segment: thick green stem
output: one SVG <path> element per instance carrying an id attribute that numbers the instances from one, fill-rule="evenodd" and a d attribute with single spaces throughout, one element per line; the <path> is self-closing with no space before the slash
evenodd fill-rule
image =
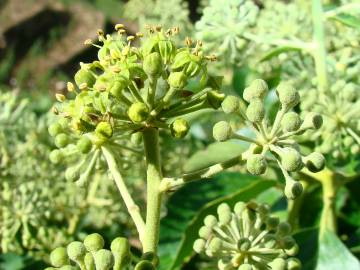
<path id="1" fill-rule="evenodd" d="M 324 177 L 322 181 L 323 195 L 323 209 L 321 214 L 320 225 L 320 237 L 326 230 L 336 233 L 337 230 L 335 205 L 336 193 L 337 188 L 336 181 L 334 175 L 329 175 L 329 177 L 325 178 Z"/>
<path id="2" fill-rule="evenodd" d="M 313 52 L 313 56 L 315 61 L 315 65 L 319 86 L 319 90 L 323 92 L 327 91 L 328 85 L 328 80 L 326 64 L 326 56 L 325 39 L 324 22 L 325 18 L 322 5 L 321 0 L 312 0 L 312 8 L 313 30 L 313 40 L 315 48 Z"/>
<path id="3" fill-rule="evenodd" d="M 162 176 L 160 155 L 159 140 L 159 134 L 158 129 L 152 127 L 144 129 L 143 133 L 143 137 L 145 154 L 147 170 L 147 209 L 144 241 L 143 244 L 143 253 L 152 252 L 156 253 L 159 237 L 160 215 L 162 197 L 162 193 L 160 187 Z"/>

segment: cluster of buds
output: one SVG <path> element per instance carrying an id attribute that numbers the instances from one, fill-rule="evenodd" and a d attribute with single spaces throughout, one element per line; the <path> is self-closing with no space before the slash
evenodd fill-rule
<path id="1" fill-rule="evenodd" d="M 209 214 L 204 220 L 204 226 L 200 227 L 199 234 L 200 238 L 195 241 L 193 248 L 197 253 L 204 254 L 217 260 L 219 270 L 250 270 L 261 269 L 296 270 L 301 268 L 301 264 L 299 260 L 293 257 L 298 251 L 298 246 L 291 235 L 291 226 L 285 222 L 280 222 L 278 218 L 269 215 L 269 207 L 266 205 L 258 205 L 252 202 L 247 204 L 243 202 L 237 202 L 232 211 L 228 204 L 224 203 L 220 204 L 217 209 L 218 217 Z"/>
<path id="2" fill-rule="evenodd" d="M 82 270 L 120 270 L 127 266 L 131 261 L 130 246 L 126 238 L 119 237 L 114 239 L 111 244 L 110 250 L 104 249 L 104 240 L 102 236 L 94 232 L 86 237 L 83 242 L 77 241 L 72 242 L 65 247 L 59 247 L 53 250 L 50 255 L 50 261 L 53 266 L 45 269 L 48 270 L 52 270 L 59 269 L 64 270 L 79 269 L 74 265 L 76 265 Z"/>
<path id="3" fill-rule="evenodd" d="M 356 156 L 360 151 L 360 97 L 359 86 L 353 83 L 348 83 L 343 80 L 339 80 L 332 85 L 326 95 L 314 89 L 303 93 L 303 97 L 304 101 L 301 105 L 302 110 L 306 112 L 310 109 L 323 115 L 324 121 L 323 128 L 309 135 L 318 143 L 317 151 L 330 155 L 334 159 L 338 161 L 344 160 L 351 156 Z"/>
<path id="4" fill-rule="evenodd" d="M 164 31 L 161 27 L 148 26 L 148 34 L 145 38 L 141 32 L 134 35 L 127 35 L 123 25 L 118 24 L 114 27 L 117 32 L 114 36 L 106 35 L 98 30 L 100 45 L 92 44 L 99 48 L 97 60 L 91 63 L 81 63 L 81 68 L 74 76 L 75 84 L 68 82 L 68 89 L 75 97 L 69 100 L 62 94 L 55 95 L 60 104 L 54 107 L 54 112 L 61 117 L 58 122 L 52 124 L 49 128 L 50 134 L 55 137 L 55 143 L 58 148 L 51 153 L 50 158 L 56 164 L 64 159 L 68 160 L 76 154 L 85 154 L 87 158 L 81 158 L 80 162 L 66 171 L 67 178 L 76 181 L 81 185 L 85 184 L 91 172 L 98 162 L 100 155 L 99 149 L 104 146 L 126 151 L 124 159 L 128 158 L 129 154 L 136 153 L 142 150 L 128 144 L 128 136 L 141 133 L 142 130 L 150 127 L 168 130 L 174 138 L 183 138 L 189 132 L 190 124 L 182 116 L 189 113 L 208 108 L 218 109 L 225 96 L 218 91 L 219 85 L 215 83 L 213 78 L 207 74 L 207 61 L 213 61 L 215 57 L 203 55 L 201 41 L 194 42 L 188 38 L 183 48 L 177 48 L 172 39 L 180 30 L 176 27 Z M 199 92 L 195 93 L 185 90 L 189 80 L 200 80 Z M 139 47 L 132 45 L 136 39 L 142 39 Z"/>
<path id="5" fill-rule="evenodd" d="M 301 155 L 299 146 L 294 138 L 298 135 L 302 134 L 308 130 L 316 130 L 320 128 L 322 124 L 322 118 L 320 114 L 312 112 L 307 113 L 303 120 L 297 113 L 291 110 L 300 102 L 300 96 L 296 89 L 287 83 L 282 83 L 277 86 L 276 91 L 280 103 L 280 107 L 276 115 L 274 122 L 271 124 L 265 112 L 264 99 L 268 91 L 268 87 L 265 81 L 258 79 L 250 84 L 243 92 L 243 97 L 247 104 L 235 96 L 227 96 L 222 105 L 224 113 L 237 113 L 247 125 L 254 132 L 254 137 L 246 136 L 237 133 L 233 131 L 229 123 L 225 121 L 218 122 L 213 129 L 213 136 L 218 141 L 225 141 L 231 139 L 238 139 L 243 141 L 250 142 L 249 149 L 242 155 L 242 159 L 246 161 L 246 167 L 249 173 L 256 175 L 260 175 L 265 173 L 268 166 L 268 161 L 273 161 L 277 163 L 286 179 L 285 194 L 289 199 L 294 199 L 302 193 L 302 186 L 300 182 L 294 180 L 290 174 L 291 173 L 300 171 L 304 166 L 313 172 L 317 172 L 323 169 L 325 161 L 321 153 L 313 152 L 306 156 Z"/>
<path id="6" fill-rule="evenodd" d="M 36 241 L 33 235 L 46 226 L 46 221 L 50 216 L 50 207 L 51 201 L 47 187 L 43 186 L 41 187 L 36 185 L 37 183 L 32 181 L 28 182 L 25 182 L 16 187 L 11 186 L 7 181 L 2 184 L 2 190 L 0 195 L 2 200 L 0 224 L 1 244 L 1 249 L 5 252 L 14 251 L 18 251 L 23 248 L 28 249 L 33 249 L 36 245 Z M 15 239 L 20 238 L 20 243 Z"/>
<path id="7" fill-rule="evenodd" d="M 210 51 L 217 51 L 221 63 L 225 63 L 235 64 L 239 62 L 239 57 L 244 55 L 247 42 L 243 35 L 245 30 L 246 30 L 255 24 L 259 9 L 252 1 L 240 0 L 230 0 L 224 1 L 210 0 L 208 6 L 203 9 L 203 15 L 195 26 L 198 37 L 206 42 L 206 49 Z"/>

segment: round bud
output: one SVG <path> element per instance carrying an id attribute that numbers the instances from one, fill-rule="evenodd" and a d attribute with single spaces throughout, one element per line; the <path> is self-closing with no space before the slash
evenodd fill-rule
<path id="1" fill-rule="evenodd" d="M 194 243 L 193 248 L 196 253 L 200 253 L 204 252 L 206 243 L 207 242 L 203 239 L 197 239 Z"/>
<path id="2" fill-rule="evenodd" d="M 145 260 L 143 260 L 136 264 L 136 265 L 134 269 L 135 270 L 155 270 L 155 268 L 153 264 L 149 261 Z"/>
<path id="3" fill-rule="evenodd" d="M 251 247 L 251 243 L 249 239 L 247 238 L 240 238 L 237 243 L 237 247 L 239 250 L 244 252 L 249 250 Z"/>
<path id="4" fill-rule="evenodd" d="M 223 93 L 216 91 L 209 91 L 208 93 L 207 91 L 206 97 L 209 104 L 213 109 L 218 109 L 221 105 L 224 100 L 225 96 Z"/>
<path id="5" fill-rule="evenodd" d="M 352 155 L 356 155 L 360 153 L 360 146 L 357 144 L 355 144 L 351 146 L 350 151 Z"/>
<path id="6" fill-rule="evenodd" d="M 301 268 L 301 264 L 300 260 L 299 260 L 296 258 L 289 258 L 287 261 L 287 270 L 300 270 Z"/>
<path id="7" fill-rule="evenodd" d="M 78 241 L 73 241 L 75 242 L 71 242 L 67 247 L 67 253 L 70 259 L 74 261 L 78 261 L 83 260 L 85 255 L 86 255 L 86 249 L 83 243 Z"/>
<path id="8" fill-rule="evenodd" d="M 310 112 L 306 114 L 303 122 L 301 126 L 302 129 L 318 129 L 322 126 L 323 122 L 323 119 L 321 115 L 317 113 L 313 112 Z"/>
<path id="9" fill-rule="evenodd" d="M 49 156 L 51 162 L 55 164 L 56 164 L 60 163 L 63 159 L 64 157 L 61 151 L 57 149 L 56 149 L 52 151 L 51 152 Z"/>
<path id="10" fill-rule="evenodd" d="M 143 69 L 146 74 L 150 77 L 154 77 L 156 78 L 160 76 L 162 72 L 162 60 L 160 55 L 158 52 L 154 52 L 146 56 L 145 57 L 143 63 Z"/>
<path id="11" fill-rule="evenodd" d="M 88 70 L 84 68 L 81 68 L 81 69 L 77 71 L 74 77 L 75 82 L 79 87 L 82 83 L 83 85 L 85 82 L 88 87 L 92 87 L 95 84 L 96 80 L 96 79 L 92 73 Z"/>
<path id="12" fill-rule="evenodd" d="M 314 152 L 310 154 L 304 159 L 305 161 L 305 165 L 309 171 L 314 172 L 318 172 L 322 170 L 325 166 L 325 160 L 324 156 L 320 153 L 316 152 Z"/>
<path id="13" fill-rule="evenodd" d="M 289 235 L 288 235 L 284 237 L 280 240 L 282 248 L 283 248 L 287 250 L 292 248 L 296 243 L 293 237 Z"/>
<path id="14" fill-rule="evenodd" d="M 66 250 L 67 249 L 63 247 L 59 247 L 55 249 L 50 253 L 50 260 L 51 264 L 55 267 L 60 267 L 68 264 L 69 262 Z"/>
<path id="15" fill-rule="evenodd" d="M 287 222 L 283 222 L 279 223 L 278 227 L 277 234 L 281 236 L 285 236 L 290 234 L 292 230 L 291 225 Z"/>
<path id="16" fill-rule="evenodd" d="M 245 263 L 245 264 L 240 265 L 238 268 L 238 270 L 253 270 L 253 269 L 252 265 L 248 264 Z"/>
<path id="17" fill-rule="evenodd" d="M 230 95 L 226 97 L 221 104 L 221 106 L 223 110 L 226 114 L 234 113 L 234 112 L 238 111 L 240 102 L 238 97 Z"/>
<path id="18" fill-rule="evenodd" d="M 73 167 L 68 167 L 65 172 L 65 177 L 67 181 L 74 182 L 78 180 L 79 180 L 80 176 L 80 168 L 77 166 L 71 166 Z"/>
<path id="19" fill-rule="evenodd" d="M 268 90 L 268 86 L 266 82 L 264 80 L 260 79 L 256 79 L 251 83 L 249 87 L 245 88 L 243 93 L 243 97 L 247 102 L 251 102 L 251 100 L 256 99 L 263 99 L 265 96 Z"/>
<path id="20" fill-rule="evenodd" d="M 113 267 L 114 263 L 114 258 L 112 253 L 108 250 L 104 249 L 101 249 L 94 253 L 94 258 L 96 269 L 97 270 L 109 270 Z"/>
<path id="21" fill-rule="evenodd" d="M 218 215 L 220 215 L 226 213 L 231 213 L 231 210 L 228 204 L 224 203 L 222 203 L 217 207 L 217 211 Z"/>
<path id="22" fill-rule="evenodd" d="M 186 75 L 182 72 L 171 72 L 168 78 L 168 82 L 170 86 L 171 87 L 176 89 L 180 89 L 184 88 L 187 83 L 187 79 Z"/>
<path id="23" fill-rule="evenodd" d="M 117 77 L 115 82 L 113 84 L 110 89 L 110 93 L 114 96 L 118 98 L 120 98 L 122 95 L 123 90 L 127 87 L 128 83 L 128 81 L 125 77 L 121 76 L 122 77 Z"/>
<path id="24" fill-rule="evenodd" d="M 130 245 L 128 240 L 126 238 L 122 237 L 117 237 L 112 241 L 111 246 L 110 248 L 114 256 L 115 260 L 115 266 L 119 266 L 120 270 L 121 269 L 131 261 Z"/>
<path id="25" fill-rule="evenodd" d="M 240 201 L 241 202 L 237 202 L 234 207 L 234 213 L 239 216 L 241 215 L 243 211 L 246 207 L 246 204 L 245 203 Z"/>
<path id="26" fill-rule="evenodd" d="M 299 103 L 300 99 L 299 93 L 298 92 L 291 84 L 287 83 L 280 83 L 277 88 L 277 93 L 280 103 L 287 109 L 289 109 L 295 106 Z"/>
<path id="27" fill-rule="evenodd" d="M 227 225 L 231 222 L 232 218 L 232 216 L 231 212 L 222 212 L 220 213 L 219 214 L 219 226 L 223 226 Z"/>
<path id="28" fill-rule="evenodd" d="M 281 123 L 284 130 L 288 132 L 295 131 L 299 129 L 301 125 L 301 120 L 298 114 L 294 112 L 287 112 L 283 117 L 282 122 L 283 123 Z"/>
<path id="29" fill-rule="evenodd" d="M 111 124 L 107 122 L 101 122 L 97 124 L 95 131 L 96 134 L 103 138 L 110 138 L 112 136 L 113 132 L 113 130 Z"/>
<path id="30" fill-rule="evenodd" d="M 84 244 L 87 250 L 91 252 L 94 252 L 99 250 L 103 248 L 104 246 L 104 241 L 103 237 L 99 234 L 98 233 L 94 233 L 89 235 L 84 239 Z"/>
<path id="31" fill-rule="evenodd" d="M 281 164 L 286 171 L 292 172 L 299 171 L 303 166 L 302 160 L 301 156 L 299 152 L 293 148 L 287 147 L 285 147 L 281 153 Z"/>
<path id="32" fill-rule="evenodd" d="M 276 229 L 279 224 L 279 218 L 277 217 L 268 217 L 266 221 L 266 225 L 268 230 L 272 230 Z"/>
<path id="33" fill-rule="evenodd" d="M 90 152 L 92 148 L 92 143 L 90 139 L 86 136 L 82 136 L 78 141 L 76 147 L 77 145 L 77 149 L 82 153 L 85 154 Z"/>
<path id="34" fill-rule="evenodd" d="M 144 260 L 149 261 L 155 266 L 157 266 L 159 263 L 159 257 L 153 252 L 146 252 L 141 255 L 141 260 Z"/>
<path id="35" fill-rule="evenodd" d="M 63 148 L 68 145 L 69 141 L 69 137 L 65 134 L 63 133 L 58 134 L 55 138 L 55 145 L 59 148 Z"/>
<path id="36" fill-rule="evenodd" d="M 217 223 L 218 222 L 215 216 L 211 215 L 209 215 L 205 217 L 204 222 L 205 226 L 210 227 L 208 228 L 213 228 Z"/>
<path id="37" fill-rule="evenodd" d="M 264 174 L 267 168 L 267 163 L 266 158 L 262 155 L 258 154 L 254 154 L 248 157 L 246 164 L 246 167 L 249 173 L 253 174 L 254 175 L 259 175 Z"/>
<path id="38" fill-rule="evenodd" d="M 131 105 L 128 111 L 128 115 L 131 121 L 135 123 L 140 123 L 146 120 L 148 116 L 149 112 L 148 108 L 147 107 L 144 103 L 140 102 L 136 102 Z"/>
<path id="39" fill-rule="evenodd" d="M 53 137 L 54 137 L 61 133 L 63 130 L 62 126 L 58 123 L 53 123 L 55 124 L 51 124 L 48 129 L 49 134 Z"/>
<path id="40" fill-rule="evenodd" d="M 227 140 L 230 139 L 233 133 L 231 126 L 225 121 L 221 121 L 217 123 L 216 123 L 213 128 L 213 136 L 216 141 L 222 142 Z"/>
<path id="41" fill-rule="evenodd" d="M 290 249 L 285 250 L 286 254 L 289 256 L 294 256 L 298 254 L 299 250 L 299 246 L 295 243 Z"/>
<path id="42" fill-rule="evenodd" d="M 355 143 L 354 139 L 350 136 L 346 136 L 343 140 L 343 143 L 345 147 L 349 147 Z"/>
<path id="43" fill-rule="evenodd" d="M 222 248 L 222 240 L 219 238 L 215 237 L 210 241 L 209 246 L 209 250 L 213 253 L 215 253 L 221 250 Z"/>
<path id="44" fill-rule="evenodd" d="M 188 123 L 185 119 L 179 118 L 175 120 L 170 124 L 170 130 L 173 137 L 178 138 L 182 138 L 186 136 L 188 132 L 190 127 Z"/>
<path id="45" fill-rule="evenodd" d="M 293 200 L 300 196 L 303 190 L 303 187 L 300 182 L 292 181 L 287 181 L 286 183 L 284 192 L 286 197 L 291 200 Z"/>
<path id="46" fill-rule="evenodd" d="M 249 120 L 249 121 L 257 123 L 263 120 L 263 119 L 265 115 L 265 108 L 263 104 L 262 100 L 258 99 L 252 99 L 249 104 L 246 110 L 246 115 Z"/>
<path id="47" fill-rule="evenodd" d="M 202 226 L 199 230 L 199 236 L 204 239 L 207 239 L 211 236 L 212 232 L 212 228 L 207 226 Z"/>
<path id="48" fill-rule="evenodd" d="M 276 270 L 286 270 L 287 268 L 286 269 L 287 264 L 285 260 L 282 258 L 278 258 L 274 259 L 270 264 L 269 262 L 269 267 L 270 265 L 271 269 Z"/>
<path id="49" fill-rule="evenodd" d="M 87 252 L 84 258 L 84 262 L 86 269 L 95 269 L 95 264 L 94 259 L 91 253 L 89 252 Z"/>

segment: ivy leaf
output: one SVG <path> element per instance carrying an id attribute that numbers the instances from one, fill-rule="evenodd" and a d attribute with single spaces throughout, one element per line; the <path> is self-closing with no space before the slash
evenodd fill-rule
<path id="1" fill-rule="evenodd" d="M 349 27 L 354 28 L 360 31 L 360 18 L 358 17 L 356 17 L 350 14 L 345 13 L 341 13 L 337 15 L 336 15 L 330 18 L 341 23 Z"/>
<path id="2" fill-rule="evenodd" d="M 327 270 L 350 269 L 360 269 L 360 264 L 359 262 L 342 242 L 337 235 L 332 232 L 327 230 L 323 234 L 320 238 L 319 249 L 318 261 L 317 265 L 316 270 Z"/>
<path id="3" fill-rule="evenodd" d="M 173 270 L 178 269 L 182 264 L 190 259 L 193 253 L 192 249 L 193 243 L 198 237 L 198 231 L 202 224 L 204 217 L 210 213 L 214 212 L 220 203 L 225 202 L 232 206 L 238 201 L 248 201 L 254 198 L 261 193 L 275 185 L 276 181 L 259 181 L 260 178 L 248 175 L 244 175 L 239 173 L 224 173 L 211 180 L 200 184 L 196 182 L 187 184 L 186 186 L 174 194 L 168 201 L 168 215 L 161 220 L 159 252 L 161 264 L 160 265 L 160 270 Z"/>
<path id="4" fill-rule="evenodd" d="M 311 270 L 315 269 L 317 261 L 318 245 L 318 228 L 307 228 L 299 231 L 293 235 L 294 238 L 299 246 L 299 253 L 296 257 L 302 262 L 302 270 Z"/>
<path id="5" fill-rule="evenodd" d="M 302 51 L 298 48 L 287 46 L 281 46 L 283 47 L 278 47 L 274 49 L 271 50 L 262 57 L 259 61 L 260 62 L 268 61 L 269 60 L 283 53 L 291 51 Z"/>

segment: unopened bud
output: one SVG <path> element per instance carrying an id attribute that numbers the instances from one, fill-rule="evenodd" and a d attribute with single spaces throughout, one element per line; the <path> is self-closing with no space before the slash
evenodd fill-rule
<path id="1" fill-rule="evenodd" d="M 227 140 L 230 139 L 233 133 L 232 129 L 228 122 L 224 121 L 219 121 L 221 122 L 216 123 L 213 128 L 213 136 L 216 141 L 222 142 Z"/>
<path id="2" fill-rule="evenodd" d="M 135 123 L 140 123 L 146 120 L 148 116 L 149 112 L 148 108 L 147 107 L 144 103 L 140 102 L 136 102 L 131 105 L 128 111 L 128 115 L 131 121 Z"/>

